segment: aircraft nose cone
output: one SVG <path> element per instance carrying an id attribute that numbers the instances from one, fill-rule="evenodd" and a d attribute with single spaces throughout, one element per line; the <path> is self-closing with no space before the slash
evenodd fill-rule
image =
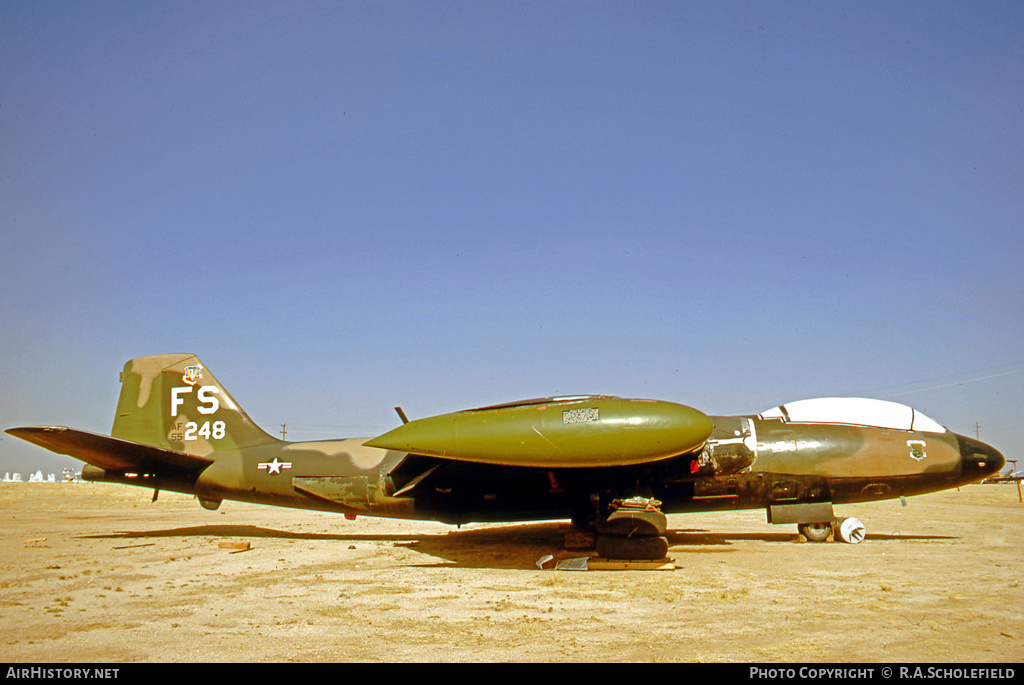
<path id="1" fill-rule="evenodd" d="M 999 451 L 989 445 L 969 437 L 957 434 L 961 458 L 961 472 L 963 477 L 971 482 L 975 482 L 999 472 L 1005 464 L 1005 458 Z"/>

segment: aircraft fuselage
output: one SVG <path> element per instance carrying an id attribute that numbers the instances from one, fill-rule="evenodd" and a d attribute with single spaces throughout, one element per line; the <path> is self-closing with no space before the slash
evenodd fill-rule
<path id="1" fill-rule="evenodd" d="M 799 505 L 856 503 L 923 494 L 977 482 L 1002 467 L 1002 456 L 988 445 L 952 432 L 923 432 L 855 425 L 790 423 L 773 418 L 711 416 L 715 428 L 703 451 L 638 466 L 614 467 L 600 470 L 565 468 L 544 469 L 468 463 L 365 447 L 363 438 L 310 442 L 278 443 L 222 454 L 192 482 L 138 473 L 127 474 L 85 467 L 82 478 L 195 494 L 203 502 L 215 504 L 224 499 L 360 515 L 437 520 L 454 523 L 584 517 L 596 497 L 654 496 L 666 513 L 752 509 L 783 511 Z"/>

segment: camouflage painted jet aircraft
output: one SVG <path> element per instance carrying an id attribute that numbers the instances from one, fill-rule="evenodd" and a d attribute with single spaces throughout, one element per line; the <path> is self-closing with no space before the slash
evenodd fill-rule
<path id="1" fill-rule="evenodd" d="M 810 540 L 825 540 L 834 530 L 833 504 L 879 500 L 938 491 L 979 481 L 1001 470 L 1005 458 L 988 444 L 954 433 L 907 406 L 872 399 L 830 398 L 794 402 L 751 416 L 708 416 L 693 408 L 668 402 L 600 396 L 553 397 L 492 406 L 411 421 L 396 407 L 404 424 L 378 437 L 291 443 L 272 437 L 257 426 L 194 355 L 178 354 L 142 357 L 127 362 L 121 376 L 122 388 L 110 437 L 64 427 L 20 427 L 6 432 L 45 448 L 87 462 L 82 478 L 152 488 L 194 494 L 205 509 L 216 509 L 224 499 L 344 513 L 450 522 L 567 519 L 596 528 L 598 553 L 609 558 L 661 559 L 668 550 L 665 513 L 765 508 L 770 523 L 795 523 Z M 848 533 L 854 541 L 863 536 L 863 526 Z"/>

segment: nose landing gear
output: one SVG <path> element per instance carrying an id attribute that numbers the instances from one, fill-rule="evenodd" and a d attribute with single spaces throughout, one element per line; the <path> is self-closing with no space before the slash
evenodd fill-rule
<path id="1" fill-rule="evenodd" d="M 830 522 L 807 523 L 798 525 L 798 530 L 809 542 L 827 542 L 831 536 L 833 540 L 839 540 L 851 544 L 856 544 L 862 541 L 866 535 L 865 527 L 859 519 L 850 517 L 837 519 Z"/>

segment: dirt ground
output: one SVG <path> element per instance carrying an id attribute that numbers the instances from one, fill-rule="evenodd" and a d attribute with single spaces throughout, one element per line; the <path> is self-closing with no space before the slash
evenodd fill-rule
<path id="1" fill-rule="evenodd" d="M 1024 662 L 1024 508 L 1013 485 L 987 485 L 899 501 L 837 507 L 837 514 L 861 518 L 869 534 L 860 545 L 799 543 L 793 526 L 769 526 L 762 511 L 670 516 L 671 571 L 541 571 L 534 563 L 548 553 L 559 559 L 587 556 L 587 550 L 564 550 L 565 522 L 453 526 L 306 512 L 227 502 L 215 513 L 200 508 L 193 498 L 164 492 L 154 504 L 150 492 L 114 484 L 0 484 L 0 606 L 3 662 L 499 661 L 868 662 Z M 221 547 L 221 543 L 250 543 L 247 551 Z"/>

